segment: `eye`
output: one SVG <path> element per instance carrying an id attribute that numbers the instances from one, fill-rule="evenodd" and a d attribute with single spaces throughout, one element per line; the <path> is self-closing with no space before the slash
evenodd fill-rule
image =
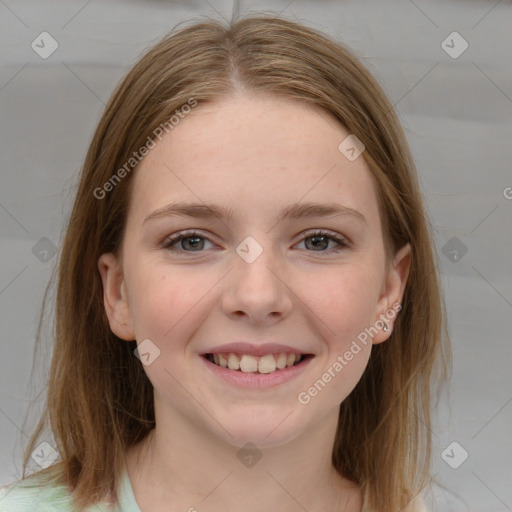
<path id="1" fill-rule="evenodd" d="M 305 242 L 306 248 L 312 248 L 314 252 L 319 252 L 326 254 L 336 253 L 344 249 L 349 247 L 349 243 L 341 237 L 333 233 L 321 230 L 315 230 L 317 231 L 308 232 L 302 241 Z M 338 245 L 333 248 L 326 250 L 322 250 L 322 248 L 327 248 L 330 241 L 333 241 Z M 311 239 L 311 244 L 306 242 Z"/>
<path id="2" fill-rule="evenodd" d="M 326 254 L 336 253 L 344 249 L 349 247 L 349 243 L 341 237 L 333 233 L 321 230 L 314 230 L 306 233 L 306 235 L 302 240 L 305 244 L 307 249 L 312 249 L 313 252 L 320 252 Z M 203 252 L 205 241 L 211 242 L 200 233 L 194 231 L 189 232 L 180 232 L 166 238 L 162 244 L 162 247 L 173 252 Z M 327 250 L 322 250 L 328 248 L 330 242 L 336 242 L 336 246 Z M 181 242 L 178 248 L 174 247 Z M 308 243 L 309 239 L 312 242 Z"/>
<path id="3" fill-rule="evenodd" d="M 200 252 L 204 247 L 204 241 L 208 239 L 199 233 L 194 231 L 190 232 L 184 232 L 178 233 L 169 237 L 164 240 L 162 247 L 171 251 L 178 251 L 182 250 L 185 252 Z M 173 246 L 177 244 L 182 241 L 180 249 L 175 248 Z"/>

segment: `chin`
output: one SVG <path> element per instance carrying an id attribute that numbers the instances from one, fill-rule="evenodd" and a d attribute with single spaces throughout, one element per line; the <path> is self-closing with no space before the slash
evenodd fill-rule
<path id="1" fill-rule="evenodd" d="M 218 434 L 226 443 L 239 448 L 243 448 L 247 443 L 251 443 L 260 448 L 267 448 L 285 445 L 300 435 L 300 432 L 296 429 L 292 429 L 292 424 L 285 420 L 283 423 L 285 416 L 277 421 L 260 421 L 256 423 L 252 422 L 247 425 L 247 421 L 234 424 L 225 424 L 226 429 L 231 435 L 222 429 Z"/>

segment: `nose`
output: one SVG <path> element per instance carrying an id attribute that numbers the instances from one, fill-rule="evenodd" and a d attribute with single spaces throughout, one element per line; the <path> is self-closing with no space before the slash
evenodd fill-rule
<path id="1" fill-rule="evenodd" d="M 280 321 L 288 316 L 293 306 L 293 283 L 289 282 L 289 273 L 285 271 L 284 263 L 268 249 L 264 249 L 252 262 L 250 257 L 245 259 L 237 253 L 234 254 L 234 268 L 229 274 L 222 297 L 222 307 L 225 314 L 231 317 L 247 317 L 252 324 L 271 324 Z"/>

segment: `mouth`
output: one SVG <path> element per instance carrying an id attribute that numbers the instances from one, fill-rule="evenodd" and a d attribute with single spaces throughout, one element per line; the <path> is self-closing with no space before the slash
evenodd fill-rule
<path id="1" fill-rule="evenodd" d="M 235 372 L 242 373 L 252 373 L 265 374 L 278 373 L 289 368 L 303 365 L 307 361 L 313 358 L 313 354 L 288 353 L 270 354 L 262 356 L 255 356 L 248 354 L 239 354 L 230 352 L 231 353 L 208 353 L 201 355 L 209 362 L 221 368 Z"/>

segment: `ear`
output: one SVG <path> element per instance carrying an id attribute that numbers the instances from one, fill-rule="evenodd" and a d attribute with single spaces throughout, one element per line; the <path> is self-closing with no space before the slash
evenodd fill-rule
<path id="1" fill-rule="evenodd" d="M 102 278 L 104 297 L 104 305 L 111 329 L 115 335 L 124 340 L 129 341 L 135 340 L 135 335 L 133 326 L 133 322 L 127 298 L 126 288 L 121 267 L 116 257 L 113 253 L 106 253 L 101 255 L 98 261 L 98 268 Z"/>
<path id="2" fill-rule="evenodd" d="M 399 313 L 404 292 L 410 268 L 411 260 L 411 248 L 409 242 L 397 252 L 387 274 L 382 293 L 379 299 L 377 309 L 377 315 L 375 319 L 375 326 L 378 327 L 378 332 L 372 339 L 372 344 L 378 344 L 387 340 L 391 335 L 396 317 Z M 384 332 L 382 321 L 387 325 L 388 330 Z"/>

